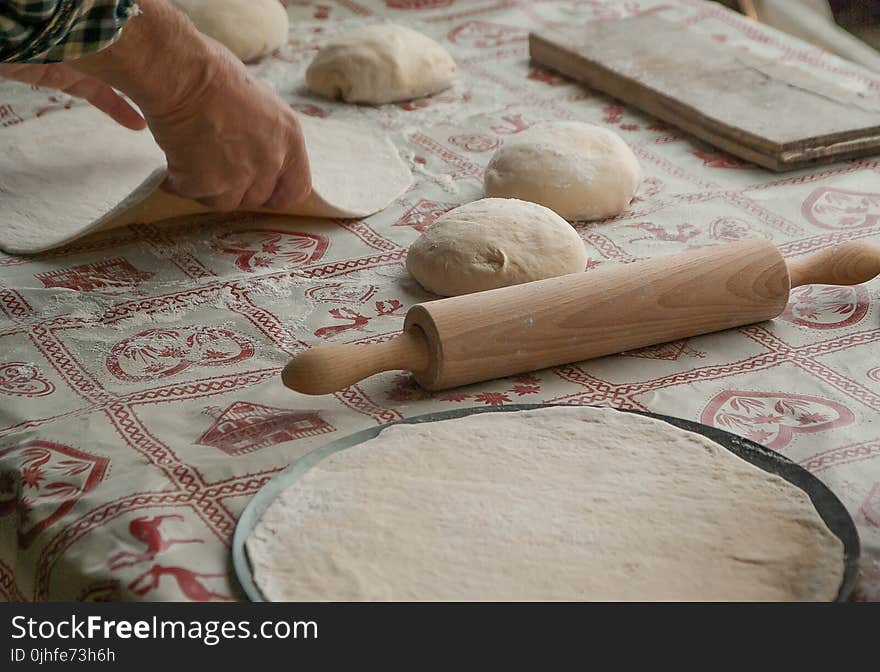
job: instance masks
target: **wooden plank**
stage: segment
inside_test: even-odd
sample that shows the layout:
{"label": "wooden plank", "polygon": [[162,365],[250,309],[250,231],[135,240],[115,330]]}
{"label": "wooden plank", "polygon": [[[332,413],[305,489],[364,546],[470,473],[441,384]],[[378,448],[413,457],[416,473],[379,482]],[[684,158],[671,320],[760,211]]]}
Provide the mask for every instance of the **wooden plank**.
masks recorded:
{"label": "wooden plank", "polygon": [[816,77],[807,72],[749,53],[745,48],[719,43],[700,33],[651,15],[529,34],[532,60],[610,95],[682,129],[730,153],[776,171],[786,171],[880,152],[880,101]]}

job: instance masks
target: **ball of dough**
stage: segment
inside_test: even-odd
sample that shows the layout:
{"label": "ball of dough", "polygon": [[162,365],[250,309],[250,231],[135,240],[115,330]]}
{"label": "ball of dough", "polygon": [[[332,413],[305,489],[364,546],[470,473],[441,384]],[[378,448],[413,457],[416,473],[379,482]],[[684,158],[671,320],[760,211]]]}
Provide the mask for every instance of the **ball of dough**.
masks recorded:
{"label": "ball of dough", "polygon": [[640,178],[640,168],[636,157],[624,141],[615,133],[594,125],[578,122],[552,122],[537,125],[510,138],[493,156],[485,172],[484,185],[487,196],[523,199],[549,207],[567,220],[591,220],[609,217],[623,212],[635,194]]}
{"label": "ball of dough", "polygon": [[330,98],[341,98],[348,102],[378,104],[410,100],[445,90],[452,85],[456,69],[455,62],[446,50],[429,37],[404,26],[385,24],[367,26],[342,35],[322,48],[311,63],[306,73],[307,86],[317,94]]}
{"label": "ball of dough", "polygon": [[286,9],[278,0],[174,0],[175,4],[191,19],[199,31],[220,42],[243,61],[248,62],[258,59],[278,49],[287,42],[289,25],[289,21]]}
{"label": "ball of dough", "polygon": [[437,219],[409,248],[406,263],[408,271],[428,291],[445,296],[452,296],[481,291],[583,271],[588,260],[583,242],[571,225],[549,209],[537,204],[513,199],[487,198],[460,206]]}

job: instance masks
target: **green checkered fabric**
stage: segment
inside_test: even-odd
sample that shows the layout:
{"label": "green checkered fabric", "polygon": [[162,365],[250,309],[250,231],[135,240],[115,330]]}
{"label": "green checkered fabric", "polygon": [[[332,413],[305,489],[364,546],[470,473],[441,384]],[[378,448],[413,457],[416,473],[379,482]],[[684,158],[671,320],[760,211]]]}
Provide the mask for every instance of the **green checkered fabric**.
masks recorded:
{"label": "green checkered fabric", "polygon": [[97,51],[113,43],[118,38],[124,22],[138,11],[134,0],[0,0],[0,62],[18,62],[45,63],[72,60]]}

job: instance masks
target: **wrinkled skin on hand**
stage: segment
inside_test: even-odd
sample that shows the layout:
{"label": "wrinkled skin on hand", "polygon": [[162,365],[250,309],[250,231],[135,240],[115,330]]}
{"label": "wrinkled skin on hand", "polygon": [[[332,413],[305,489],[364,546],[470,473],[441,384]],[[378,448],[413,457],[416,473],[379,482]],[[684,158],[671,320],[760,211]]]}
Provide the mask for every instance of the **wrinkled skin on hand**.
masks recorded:
{"label": "wrinkled skin on hand", "polygon": [[264,83],[254,78],[232,54],[217,43],[216,57],[209,81],[195,89],[178,105],[155,113],[147,112],[146,119],[158,143],[166,153],[169,173],[165,188],[172,193],[194,199],[216,210],[261,207],[282,210],[305,199],[311,191],[308,159],[300,126],[292,110]]}
{"label": "wrinkled skin on hand", "polygon": [[[59,89],[86,100],[124,126],[139,131],[147,124],[167,158],[168,174],[164,190],[199,202],[215,210],[251,209],[264,208],[282,211],[304,200],[311,191],[309,163],[300,126],[291,108],[265,84],[251,76],[243,64],[222,45],[198,32],[190,21],[166,0],[138,0],[142,13],[128,20],[118,41],[98,52],[64,64],[0,64],[0,76],[48,88]],[[140,108],[143,118],[117,91],[122,91]]]}

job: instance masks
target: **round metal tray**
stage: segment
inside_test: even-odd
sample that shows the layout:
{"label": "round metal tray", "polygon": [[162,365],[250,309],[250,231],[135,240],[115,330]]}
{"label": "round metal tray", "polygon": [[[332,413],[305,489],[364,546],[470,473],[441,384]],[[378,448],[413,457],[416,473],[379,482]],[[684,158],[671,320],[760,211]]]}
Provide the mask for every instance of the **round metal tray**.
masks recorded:
{"label": "round metal tray", "polygon": [[[853,589],[857,578],[860,549],[859,539],[853,520],[839,499],[818,479],[801,467],[778,453],[749,440],[721,430],[688,420],[640,411],[624,411],[658,419],[685,430],[701,434],[750,463],[766,471],[777,475],[806,492],[824,522],[844,545],[844,573],[836,601],[846,601]],[[492,407],[466,408],[416,416],[364,430],[334,441],[303,456],[267,483],[251,500],[238,521],[234,536],[232,549],[234,570],[242,590],[251,601],[266,601],[253,578],[252,570],[245,548],[245,542],[271,503],[315,464],[331,454],[375,438],[386,427],[397,424],[416,424],[458,418],[481,413],[511,412],[544,408],[558,404],[517,404]]]}

